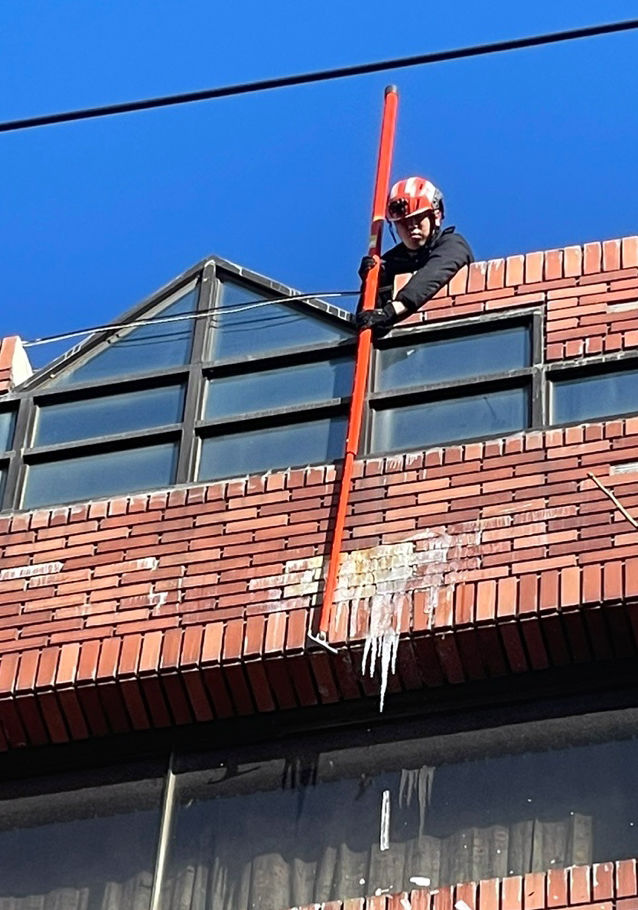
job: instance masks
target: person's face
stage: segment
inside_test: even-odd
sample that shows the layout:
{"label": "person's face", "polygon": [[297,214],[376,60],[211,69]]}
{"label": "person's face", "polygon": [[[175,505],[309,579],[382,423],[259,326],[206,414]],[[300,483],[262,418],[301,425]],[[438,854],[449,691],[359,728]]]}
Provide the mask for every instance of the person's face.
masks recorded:
{"label": "person's face", "polygon": [[395,222],[398,234],[400,239],[407,248],[411,250],[416,250],[422,247],[427,243],[432,231],[432,220],[428,214],[421,212]]}

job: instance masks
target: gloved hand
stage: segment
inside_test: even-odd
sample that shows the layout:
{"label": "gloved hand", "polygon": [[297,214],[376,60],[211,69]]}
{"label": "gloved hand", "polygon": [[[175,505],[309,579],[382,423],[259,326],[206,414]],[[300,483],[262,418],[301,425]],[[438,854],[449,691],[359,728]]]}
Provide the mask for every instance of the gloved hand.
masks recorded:
{"label": "gloved hand", "polygon": [[396,310],[391,302],[382,307],[370,310],[362,311],[356,314],[355,320],[355,324],[358,329],[371,328],[376,331],[383,330],[389,330],[396,319]]}
{"label": "gloved hand", "polygon": [[375,257],[367,255],[362,258],[358,272],[361,281],[364,281],[367,274],[375,265]]}

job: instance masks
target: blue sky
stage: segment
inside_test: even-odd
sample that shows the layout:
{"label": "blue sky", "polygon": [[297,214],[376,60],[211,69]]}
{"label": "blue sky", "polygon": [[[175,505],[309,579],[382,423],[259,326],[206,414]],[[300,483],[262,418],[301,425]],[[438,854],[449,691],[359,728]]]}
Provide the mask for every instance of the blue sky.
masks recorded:
{"label": "blue sky", "polygon": [[[638,184],[635,175],[638,117],[636,113],[638,31],[620,35],[186,106],[0,135],[2,288],[0,336],[16,333],[27,339],[110,320],[209,253],[215,253],[306,290],[356,287],[356,268],[366,245],[383,89],[389,80],[399,84],[400,102],[394,177],[421,172],[443,187],[450,222],[467,236],[478,259],[638,233]],[[224,4],[203,0],[92,0],[22,0],[3,4],[0,34],[0,120],[358,63],[637,17],[638,0],[567,0],[519,4],[497,0],[488,6],[468,0],[447,4],[326,1],[317,4],[279,1]],[[60,350],[31,348],[32,360],[40,366]]]}

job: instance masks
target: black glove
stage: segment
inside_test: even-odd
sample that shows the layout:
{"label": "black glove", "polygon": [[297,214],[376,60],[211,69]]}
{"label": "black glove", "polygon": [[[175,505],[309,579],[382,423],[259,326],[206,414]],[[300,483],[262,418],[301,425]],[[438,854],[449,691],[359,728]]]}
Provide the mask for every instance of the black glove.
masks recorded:
{"label": "black glove", "polygon": [[[362,258],[358,272],[361,281],[364,281],[366,276],[370,270],[374,267],[375,263],[375,257],[367,255]],[[383,270],[383,261],[381,261],[381,275]]]}
{"label": "black glove", "polygon": [[388,303],[384,307],[361,311],[355,315],[355,324],[358,329],[371,328],[376,331],[390,329],[396,319],[397,314],[392,303]]}

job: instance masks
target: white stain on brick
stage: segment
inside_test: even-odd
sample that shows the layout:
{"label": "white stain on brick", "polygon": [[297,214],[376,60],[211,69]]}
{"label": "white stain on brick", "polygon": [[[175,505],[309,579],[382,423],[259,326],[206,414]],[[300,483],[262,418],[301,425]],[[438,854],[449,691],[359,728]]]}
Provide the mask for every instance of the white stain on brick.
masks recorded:
{"label": "white stain on brick", "polygon": [[153,571],[157,568],[159,560],[155,557],[146,557],[144,558],[140,558],[135,560],[133,564],[135,570],[145,570],[145,569]]}
{"label": "white stain on brick", "polygon": [[[363,672],[374,676],[378,669],[380,676],[380,708],[383,709],[389,674],[394,673],[401,628],[410,608],[409,597],[416,590],[424,593],[425,622],[420,616],[420,626],[424,628],[431,624],[442,591],[451,604],[452,585],[462,579],[465,571],[479,569],[483,530],[509,527],[512,523],[512,515],[493,517],[480,522],[464,522],[451,532],[444,528],[425,529],[401,541],[342,553],[334,599],[335,621],[340,626],[344,611],[349,611],[349,634],[354,637],[365,630]],[[325,569],[323,557],[317,556],[307,559],[291,560],[284,564],[283,571],[277,575],[255,578],[249,582],[249,590],[255,591],[279,588],[285,601],[292,598],[310,598],[315,604],[319,596],[322,573]]]}
{"label": "white stain on brick", "polygon": [[610,474],[621,474],[638,472],[638,462],[634,461],[633,462],[629,462],[617,464],[610,465]]}
{"label": "white stain on brick", "polygon": [[168,596],[168,592],[166,591],[155,592],[152,587],[148,595],[148,605],[155,609],[161,608],[166,602]]}
{"label": "white stain on brick", "polygon": [[35,576],[40,576],[56,574],[62,570],[64,563],[60,562],[52,562],[48,563],[38,564],[8,568],[0,571],[0,581],[23,578],[31,578]]}

